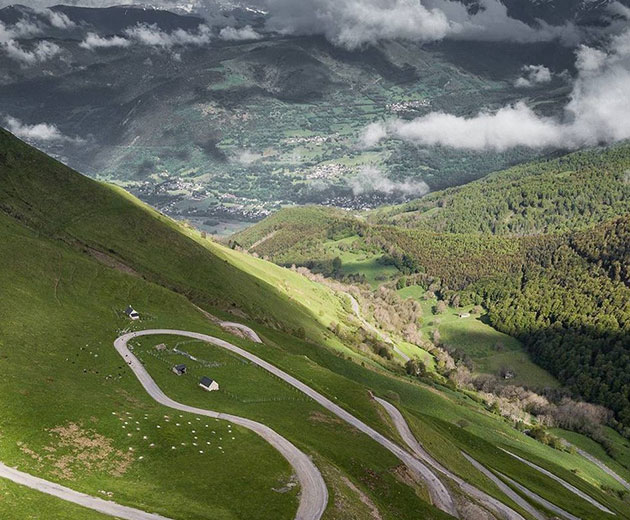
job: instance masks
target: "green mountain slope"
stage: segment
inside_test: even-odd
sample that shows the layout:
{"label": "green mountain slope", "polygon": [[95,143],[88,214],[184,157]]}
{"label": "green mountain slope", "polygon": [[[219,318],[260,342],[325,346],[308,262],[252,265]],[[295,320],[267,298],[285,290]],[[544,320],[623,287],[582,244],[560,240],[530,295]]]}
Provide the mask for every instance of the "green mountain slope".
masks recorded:
{"label": "green mountain slope", "polygon": [[[12,398],[0,400],[0,462],[78,490],[177,519],[293,518],[298,496],[287,462],[256,435],[236,427],[229,433],[224,423],[208,424],[218,438],[222,436],[225,453],[218,451],[215,439],[202,437],[212,444],[200,453],[190,427],[179,427],[171,410],[161,408],[146,395],[111,345],[122,330],[132,328],[177,328],[206,332],[252,348],[257,347],[221,330],[190,301],[225,309],[245,310],[279,328],[301,327],[315,335],[324,328],[315,314],[287,296],[294,291],[331,313],[336,305],[327,289],[304,279],[292,286],[298,275],[269,264],[214,245],[213,253],[172,223],[121,192],[88,180],[3,132],[0,219],[0,323],[0,394]],[[327,518],[343,518],[345,514],[363,515],[375,501],[385,518],[413,518],[416,513],[438,520],[446,517],[427,503],[421,486],[410,486],[397,477],[398,460],[365,437],[357,440],[354,430],[331,423],[321,408],[259,370],[252,370],[228,356],[217,364],[228,366],[233,377],[224,376],[225,399],[203,405],[260,419],[316,458],[332,493],[347,506],[341,512],[333,505]],[[308,345],[276,330],[257,325],[267,343],[256,354],[283,364],[321,389],[336,392],[340,403],[383,428],[364,388],[307,359]],[[30,512],[31,496],[53,512],[61,506],[20,488],[0,504],[0,517],[24,518]],[[168,363],[161,362],[155,370],[157,379],[164,377],[166,392],[177,394]],[[141,322],[131,323],[122,312],[129,303],[141,312]],[[361,482],[370,475],[379,475],[368,489]],[[197,478],[212,469],[212,482]],[[248,267],[256,276],[237,269],[236,264]],[[187,380],[196,399],[196,380]],[[183,415],[182,426],[197,419]],[[146,362],[151,367],[152,342]],[[271,286],[282,282],[283,291]]]}
{"label": "green mountain slope", "polygon": [[[321,259],[330,263],[345,251],[373,255],[383,265],[393,265],[398,269],[380,282],[396,281],[403,275],[412,277],[407,283],[431,286],[442,300],[465,304],[482,303],[490,310],[488,317],[492,326],[521,340],[537,362],[570,387],[576,395],[612,408],[619,423],[613,423],[621,432],[630,427],[630,395],[628,331],[630,291],[628,287],[628,217],[613,218],[630,212],[630,147],[626,144],[604,149],[578,152],[553,161],[537,162],[507,170],[462,187],[439,192],[403,206],[381,209],[359,216],[322,209],[285,211],[235,236],[234,240],[280,263],[299,263],[335,275]],[[262,229],[271,237],[262,243],[252,242]],[[307,225],[315,211],[321,214],[318,226]]]}
{"label": "green mountain slope", "polygon": [[433,193],[417,201],[383,210],[375,211],[371,216],[372,222],[442,232],[512,234],[523,235],[566,231],[582,228],[611,219],[630,210],[630,145],[622,144],[609,148],[577,152],[557,159],[520,165],[463,186]]}
{"label": "green mountain slope", "polygon": [[[222,439],[223,454],[214,439],[199,434],[194,416],[175,417],[148,397],[112,347],[112,340],[127,328],[177,328],[198,331],[228,339],[299,378],[392,439],[400,440],[369,392],[394,400],[409,417],[413,430],[436,458],[475,485],[510,504],[497,488],[458,453],[461,449],[585,519],[601,519],[600,512],[555,482],[500,452],[501,447],[514,450],[568,480],[614,510],[621,519],[626,515],[615,481],[579,455],[551,448],[521,433],[482,402],[449,388],[374,366],[366,367],[332,349],[320,315],[288,298],[292,293],[324,308],[334,306],[329,290],[311,282],[297,284],[297,275],[252,257],[210,243],[111,188],[89,181],[3,132],[0,178],[0,373],[0,416],[0,462],[97,496],[183,520],[253,518],[292,519],[299,491],[291,483],[291,472],[284,459],[252,433],[212,421],[207,427]],[[406,469],[389,452],[268,374],[208,346],[168,338],[168,352],[160,355],[154,347],[162,338],[133,342],[134,350],[168,395],[184,402],[250,417],[265,423],[309,454],[322,472],[332,498],[323,520],[367,519],[375,507],[384,520],[423,518],[441,520],[448,517],[429,505],[425,487],[414,483]],[[268,322],[272,327],[250,322],[266,342],[262,346],[234,336],[214,325],[193,303],[218,311],[234,309]],[[10,484],[1,488],[11,495],[0,500],[0,517],[21,519],[28,516],[36,499],[54,515],[60,505]],[[189,362],[192,376],[215,368],[221,375],[221,391],[214,397],[196,389],[196,379],[177,378],[170,373],[171,362]],[[130,303],[141,313],[141,321],[131,323],[121,311]],[[283,332],[304,326],[308,343]],[[97,518],[69,508],[68,518]],[[198,364],[173,350],[173,346],[196,356]],[[211,442],[203,451],[192,443]],[[212,479],[198,478],[212,471]]]}
{"label": "green mountain slope", "polygon": [[[225,311],[235,308],[255,319],[291,330],[306,326],[309,337],[322,340],[325,324],[317,320],[342,321],[341,303],[331,292],[292,273],[281,282],[275,273],[277,266],[249,260],[259,265],[258,274],[254,276],[234,265],[234,254],[188,230],[133,198],[120,189],[96,182],[75,172],[32,148],[28,147],[5,131],[0,129],[0,210],[43,235],[61,240],[106,263],[133,270],[146,279],[160,284],[184,295],[197,305],[217,307]],[[327,315],[312,319],[320,307],[326,307]]]}

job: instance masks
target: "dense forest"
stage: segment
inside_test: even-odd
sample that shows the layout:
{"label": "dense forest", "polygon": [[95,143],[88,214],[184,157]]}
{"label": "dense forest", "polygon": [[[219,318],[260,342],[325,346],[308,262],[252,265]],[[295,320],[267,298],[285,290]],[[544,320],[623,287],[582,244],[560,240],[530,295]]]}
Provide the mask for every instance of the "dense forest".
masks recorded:
{"label": "dense forest", "polygon": [[630,218],[624,217],[586,233],[567,237],[566,243],[556,249],[542,252],[538,262],[527,263],[518,277],[509,281],[496,279],[483,281],[470,288],[476,294],[482,296],[488,308],[491,322],[498,329],[522,340],[537,363],[547,369],[577,394],[590,401],[607,406],[615,412],[618,422],[630,431],[630,300],[630,290],[618,260],[604,252],[604,260],[590,255],[596,251],[609,252],[630,241]]}
{"label": "dense forest", "polygon": [[419,200],[372,213],[370,220],[375,223],[395,225],[441,232],[527,235],[575,230],[606,221],[630,211],[630,146],[625,144],[609,148],[577,152],[556,159],[524,164],[488,176],[481,180],[459,187],[433,193]]}

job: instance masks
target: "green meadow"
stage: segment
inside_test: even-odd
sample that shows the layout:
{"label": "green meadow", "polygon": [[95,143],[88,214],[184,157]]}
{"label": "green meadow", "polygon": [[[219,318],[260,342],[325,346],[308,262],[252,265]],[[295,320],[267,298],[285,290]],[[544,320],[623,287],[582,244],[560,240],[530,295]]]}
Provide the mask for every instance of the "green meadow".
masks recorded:
{"label": "green meadow", "polygon": [[558,387],[559,383],[546,371],[533,363],[519,341],[492,328],[485,320],[485,315],[473,314],[473,307],[455,308],[448,306],[444,313],[436,314],[437,298],[425,299],[425,290],[419,286],[409,286],[397,291],[402,298],[414,298],[421,303],[423,311],[423,322],[421,330],[425,338],[432,339],[434,331],[438,330],[441,342],[450,347],[460,350],[472,359],[475,368],[474,372],[498,376],[503,369],[508,369],[514,373],[514,377],[508,380],[509,384],[523,385],[540,388],[549,387]]}

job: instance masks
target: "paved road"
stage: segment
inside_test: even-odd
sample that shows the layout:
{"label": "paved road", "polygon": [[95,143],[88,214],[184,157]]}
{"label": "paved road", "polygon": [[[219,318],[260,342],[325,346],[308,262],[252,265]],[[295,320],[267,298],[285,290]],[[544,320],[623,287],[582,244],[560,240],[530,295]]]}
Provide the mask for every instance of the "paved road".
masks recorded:
{"label": "paved road", "polygon": [[517,482],[503,474],[499,473],[500,476],[514,487],[520,490],[524,495],[528,496],[542,505],[550,511],[567,519],[568,520],[582,520],[561,508],[532,492]]}
{"label": "paved road", "polygon": [[254,330],[247,326],[239,323],[226,321],[219,321],[219,325],[224,328],[229,329],[237,329],[247,336],[247,338],[256,343],[262,343],[262,340]]}
{"label": "paved road", "polygon": [[17,470],[0,463],[0,477],[5,478],[13,482],[59,498],[102,513],[107,515],[126,520],[171,520],[166,517],[153,513],[146,512],[82,493],[76,491],[53,482],[48,481]]}
{"label": "paved road", "polygon": [[362,317],[360,306],[356,299],[350,293],[344,293],[349,298],[353,312],[363,325],[366,328],[371,331],[387,343],[392,346],[393,350],[406,362],[410,360],[409,356],[400,350],[389,336],[381,331]]}
{"label": "paved road", "polygon": [[[466,494],[476,499],[500,517],[509,520],[525,520],[520,514],[490,495],[468,483],[442,465],[427,452],[417,440],[411,431],[406,421],[398,409],[390,403],[378,397],[374,397],[377,402],[382,405],[392,419],[396,428],[404,441],[411,449],[416,456],[439,472],[456,482]],[[499,480],[497,484],[506,495],[539,520],[544,520],[544,516],[540,515],[532,506]],[[494,477],[495,484],[498,479]]]}
{"label": "paved road", "polygon": [[293,444],[270,428],[260,423],[242,417],[189,406],[173,400],[165,395],[138,359],[132,354],[127,345],[128,341],[137,337],[149,335],[173,335],[189,337],[208,342],[228,349],[236,353],[249,353],[227,342],[210,336],[184,331],[155,329],[128,333],[116,339],[114,345],[150,396],[159,403],[170,408],[198,415],[221,419],[242,426],[255,432],[267,441],[285,457],[294,469],[301,487],[300,494],[300,500],[295,520],[319,520],[323,514],[328,502],[328,491],[320,472],[308,456],[296,448]]}
{"label": "paved road", "polygon": [[[411,454],[330,400],[297,379],[255,355],[226,341],[204,334],[186,331],[165,329],[151,329],[127,334],[117,339],[115,343],[116,348],[124,356],[133,356],[126,347],[126,342],[135,337],[150,335],[175,335],[193,338],[224,348],[241,356],[278,377],[305,394],[337,416],[374,440],[390,451],[425,482],[434,505],[453,516],[458,517],[454,503],[448,491],[445,487],[430,469]],[[164,395],[141,364],[134,357],[124,358],[129,362],[135,361],[132,368],[143,385],[156,400],[168,406],[174,406],[188,411],[192,408],[176,402]],[[200,410],[205,414],[216,414],[211,416],[232,420],[233,416]],[[322,481],[318,494],[320,495],[326,491]],[[303,491],[302,496],[310,489],[301,482]],[[236,417],[236,421],[248,420]],[[272,432],[269,428],[259,425],[264,428]]]}
{"label": "paved road", "polygon": [[507,450],[503,449],[503,451],[527,465],[535,469],[545,475],[561,484],[564,487],[570,491],[604,512],[614,515],[615,513],[588,495],[569,483],[545,469]]}
{"label": "paved road", "polygon": [[630,490],[630,483],[623,478],[606,465],[600,460],[595,457],[589,453],[569,443],[566,443],[575,448],[577,453],[591,462],[596,465],[605,472],[620,483],[622,486],[629,490]]}

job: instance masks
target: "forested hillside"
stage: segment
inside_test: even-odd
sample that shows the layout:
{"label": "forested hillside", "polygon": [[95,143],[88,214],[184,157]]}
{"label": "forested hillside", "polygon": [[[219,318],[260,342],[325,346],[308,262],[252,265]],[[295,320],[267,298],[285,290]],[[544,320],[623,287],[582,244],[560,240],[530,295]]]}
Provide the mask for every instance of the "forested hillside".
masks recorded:
{"label": "forested hillside", "polygon": [[626,144],[610,148],[581,151],[555,159],[524,164],[488,176],[481,180],[459,187],[433,193],[414,202],[374,212],[371,216],[372,222],[443,232],[509,234],[523,235],[560,232],[582,228],[611,219],[630,210],[630,145]]}
{"label": "forested hillside", "polygon": [[585,254],[587,246],[593,251],[614,251],[615,246],[630,238],[627,233],[630,217],[625,217],[579,235],[571,236],[558,248],[539,251],[539,260],[527,262],[521,273],[512,279],[485,280],[471,287],[472,292],[482,297],[489,310],[490,320],[496,328],[521,340],[528,349],[537,363],[548,370],[577,394],[590,401],[607,406],[617,414],[617,418],[626,428],[630,426],[630,291],[624,281],[625,273],[623,256],[603,255],[605,260]]}

